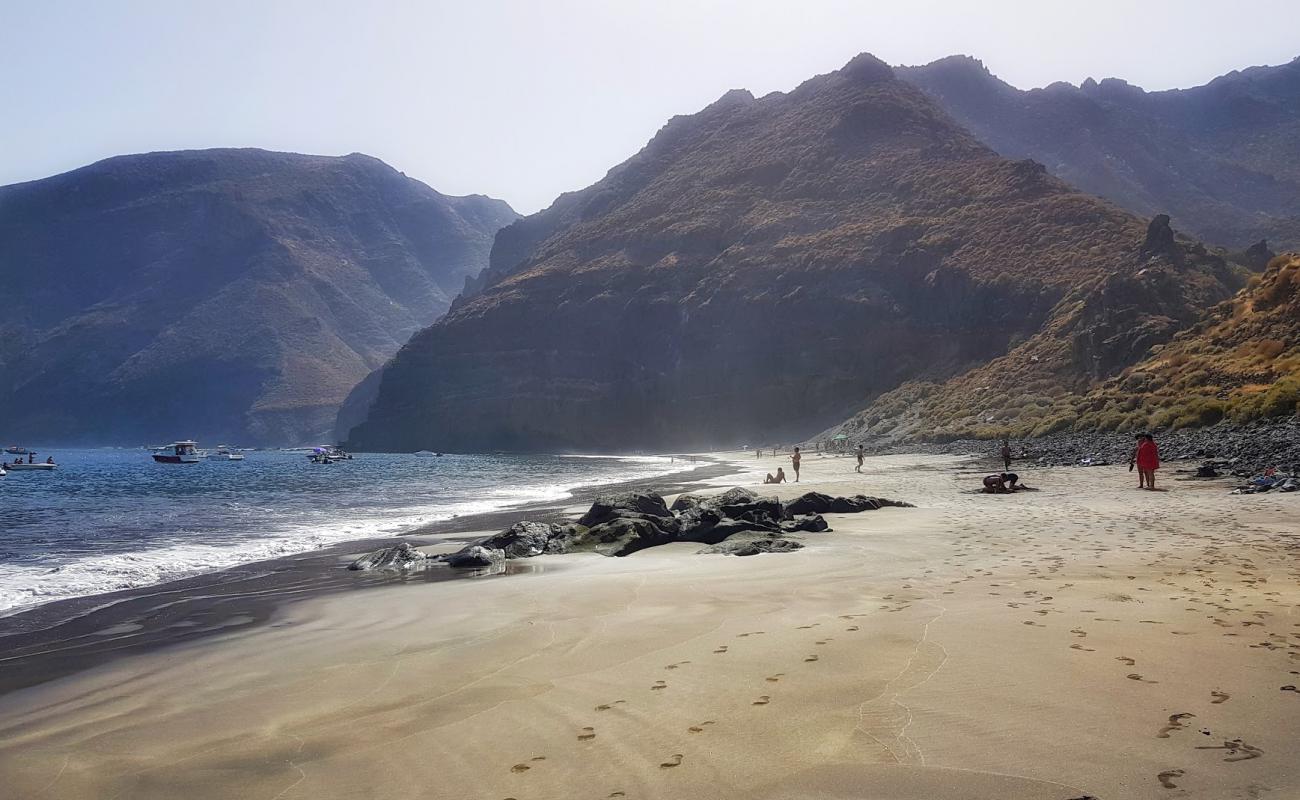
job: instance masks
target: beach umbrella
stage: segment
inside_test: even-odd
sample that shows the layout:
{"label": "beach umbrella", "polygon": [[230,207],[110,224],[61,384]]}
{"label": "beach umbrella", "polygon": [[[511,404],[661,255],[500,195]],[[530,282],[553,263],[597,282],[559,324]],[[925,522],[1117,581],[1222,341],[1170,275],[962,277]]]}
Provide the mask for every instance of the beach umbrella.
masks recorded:
{"label": "beach umbrella", "polygon": [[841,433],[833,437],[834,440],[844,440],[850,438],[845,434]]}

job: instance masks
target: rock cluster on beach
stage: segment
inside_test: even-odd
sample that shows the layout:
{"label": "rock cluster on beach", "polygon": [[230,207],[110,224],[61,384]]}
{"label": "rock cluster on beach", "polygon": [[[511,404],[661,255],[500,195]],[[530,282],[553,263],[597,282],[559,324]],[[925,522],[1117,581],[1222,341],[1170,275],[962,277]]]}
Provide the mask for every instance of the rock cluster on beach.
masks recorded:
{"label": "rock cluster on beach", "polygon": [[804,546],[789,534],[830,531],[822,513],[853,513],[887,507],[911,507],[909,503],[865,496],[833,497],[812,491],[786,503],[737,487],[715,496],[680,495],[670,509],[662,496],[649,492],[626,492],[599,497],[587,513],[572,523],[543,523],[524,520],[442,559],[454,567],[490,567],[508,559],[529,558],[544,554],[592,552],[607,556],[625,556],[642,549],[674,542],[691,542],[709,545],[698,552],[746,555],[769,552],[788,552]]}

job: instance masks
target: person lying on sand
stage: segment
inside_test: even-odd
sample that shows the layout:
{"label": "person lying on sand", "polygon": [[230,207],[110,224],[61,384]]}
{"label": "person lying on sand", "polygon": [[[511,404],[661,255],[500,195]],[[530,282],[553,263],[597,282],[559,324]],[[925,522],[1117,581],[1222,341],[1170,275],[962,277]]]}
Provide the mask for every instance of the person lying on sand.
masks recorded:
{"label": "person lying on sand", "polygon": [[767,474],[764,481],[764,484],[778,484],[788,482],[782,467],[778,467],[775,477],[770,473]]}

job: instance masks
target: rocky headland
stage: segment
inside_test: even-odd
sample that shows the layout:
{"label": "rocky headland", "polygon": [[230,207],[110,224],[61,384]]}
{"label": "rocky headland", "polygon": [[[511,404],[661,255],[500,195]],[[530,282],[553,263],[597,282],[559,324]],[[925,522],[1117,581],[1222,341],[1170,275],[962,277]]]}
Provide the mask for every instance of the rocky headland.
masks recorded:
{"label": "rocky headland", "polygon": [[369,156],[354,154],[338,158],[244,149],[227,149],[124,155],[46,179],[0,188],[0,401],[6,440],[93,444],[150,443],[184,437],[244,444],[287,445],[331,441],[336,411],[353,386],[386,361],[415,332],[443,314],[466,280],[485,268],[494,232],[518,216],[504,202],[481,196],[448,197]]}

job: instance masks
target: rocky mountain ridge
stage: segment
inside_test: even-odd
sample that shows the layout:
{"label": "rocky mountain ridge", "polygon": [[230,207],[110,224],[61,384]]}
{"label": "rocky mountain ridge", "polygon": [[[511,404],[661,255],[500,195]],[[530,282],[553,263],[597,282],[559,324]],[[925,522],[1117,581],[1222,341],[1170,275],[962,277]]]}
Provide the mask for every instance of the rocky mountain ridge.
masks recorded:
{"label": "rocky mountain ridge", "polygon": [[392,355],[409,336],[444,312],[466,279],[484,268],[494,232],[517,217],[504,202],[480,196],[447,197],[368,156],[323,157],[252,150],[203,150],[115,157],[56,177],[0,188],[0,353],[0,432],[7,440],[97,444],[154,442],[189,436],[248,444],[302,444],[330,439],[336,409],[352,387]]}
{"label": "rocky mountain ridge", "polygon": [[924,66],[896,68],[900,78],[916,85],[986,144],[1008,158],[1031,158],[1076,187],[1111,200],[1144,217],[1167,213],[1176,227],[1207,242],[1237,250],[1266,239],[1277,249],[1300,247],[1300,57],[1284,65],[1248,68],[1223,75],[1202,86],[1149,93],[1120,79],[1087,80],[1078,86],[1059,82],[1040,89],[1020,90],[995,77],[981,62],[968,56],[951,56]]}
{"label": "rocky mountain ridge", "polygon": [[[1081,369],[1091,381],[1122,368],[1193,320],[1196,310],[1228,298],[1246,274],[1197,243],[1175,237],[1166,219],[1153,225],[1070,187],[1033,162],[1004,160],[960,127],[927,96],[870,55],[861,55],[837,72],[811,79],[792,91],[758,98],[733,90],[699,113],[672,119],[644,149],[589,188],[561,197],[551,208],[513,223],[496,236],[489,269],[441,321],[413,337],[383,373],[368,419],[351,430],[349,445],[369,449],[625,450],[639,448],[732,446],[757,436],[774,442],[840,419],[910,380],[945,381],[1033,342],[1044,381],[1056,370]],[[1122,319],[1150,301],[1157,312],[1149,327],[1130,334]],[[1087,329],[1099,336],[1074,354],[1069,347]]]}

